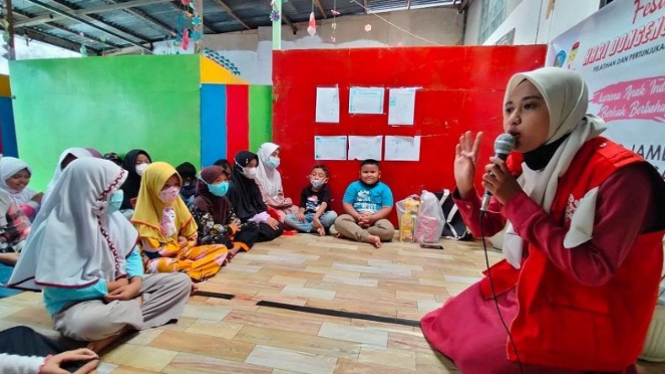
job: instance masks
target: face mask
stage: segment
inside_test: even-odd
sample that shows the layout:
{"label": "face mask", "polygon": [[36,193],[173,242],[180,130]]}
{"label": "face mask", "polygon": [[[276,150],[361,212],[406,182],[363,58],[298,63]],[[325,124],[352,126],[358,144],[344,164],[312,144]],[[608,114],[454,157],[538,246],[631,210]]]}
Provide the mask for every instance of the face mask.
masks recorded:
{"label": "face mask", "polygon": [[246,178],[250,179],[254,179],[256,177],[257,173],[257,169],[255,167],[253,168],[243,168],[243,174]]}
{"label": "face mask", "polygon": [[116,191],[112,193],[109,202],[108,206],[108,210],[109,214],[119,211],[120,208],[122,204],[124,198],[124,194],[123,190],[116,190]]}
{"label": "face mask", "polygon": [[223,182],[216,184],[208,184],[206,183],[210,192],[214,195],[220,197],[222,197],[226,195],[228,191],[229,187],[229,182],[227,181],[223,181]]}
{"label": "face mask", "polygon": [[280,159],[275,157],[272,157],[272,155],[266,163],[266,166],[270,167],[268,168],[276,169],[280,164]]}
{"label": "face mask", "polygon": [[163,202],[167,204],[173,203],[177,198],[179,194],[180,188],[173,186],[161,191],[159,194],[159,199]]}
{"label": "face mask", "polygon": [[312,178],[310,181],[313,187],[315,188],[319,188],[324,185],[324,180],[320,180]]}
{"label": "face mask", "polygon": [[146,163],[143,163],[135,166],[136,173],[140,176],[142,175],[145,170],[148,166],[150,164]]}

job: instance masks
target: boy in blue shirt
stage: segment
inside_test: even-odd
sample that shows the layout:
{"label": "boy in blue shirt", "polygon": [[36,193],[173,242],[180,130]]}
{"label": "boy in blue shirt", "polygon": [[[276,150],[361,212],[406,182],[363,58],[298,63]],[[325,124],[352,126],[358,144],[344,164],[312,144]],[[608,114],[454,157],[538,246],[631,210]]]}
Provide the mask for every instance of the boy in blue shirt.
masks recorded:
{"label": "boy in blue shirt", "polygon": [[396,229],[387,218],[393,208],[393,197],[390,188],[385,184],[379,181],[381,174],[379,162],[375,160],[369,159],[362,162],[359,175],[359,181],[352,182],[347,188],[343,200],[344,214],[337,218],[335,222],[335,230],[340,236],[372,244],[377,248],[381,247],[383,241],[392,241]]}

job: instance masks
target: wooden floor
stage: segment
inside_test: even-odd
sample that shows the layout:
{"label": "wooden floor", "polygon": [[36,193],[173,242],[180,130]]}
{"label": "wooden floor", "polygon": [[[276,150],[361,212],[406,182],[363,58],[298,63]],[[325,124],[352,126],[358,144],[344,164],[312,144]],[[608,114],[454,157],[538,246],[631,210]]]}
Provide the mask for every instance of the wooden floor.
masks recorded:
{"label": "wooden floor", "polygon": [[[430,349],[418,327],[299,312],[257,305],[260,300],[416,321],[426,313],[436,308],[451,295],[457,294],[480,278],[480,272],[485,266],[484,254],[476,243],[443,242],[445,250],[424,250],[413,244],[391,243],[378,250],[365,244],[307,235],[281,238],[271,243],[259,244],[249,253],[240,254],[214,278],[201,285],[202,291],[234,295],[233,299],[197,296],[191,298],[183,317],[177,324],[133,335],[103,355],[100,373],[128,374],[134,373],[232,373],[278,374],[289,373],[327,374],[458,373],[452,363]],[[21,324],[30,326],[43,333],[55,336],[38,293],[24,293],[0,301],[0,330]],[[640,373],[664,373],[665,365],[640,364]],[[490,261],[501,258],[498,253],[490,252]]]}

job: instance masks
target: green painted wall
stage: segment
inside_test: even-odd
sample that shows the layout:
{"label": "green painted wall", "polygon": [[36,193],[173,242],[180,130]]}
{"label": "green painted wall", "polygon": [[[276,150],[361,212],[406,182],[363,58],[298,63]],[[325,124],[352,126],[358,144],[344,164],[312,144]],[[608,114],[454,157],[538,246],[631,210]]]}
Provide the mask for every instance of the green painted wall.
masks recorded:
{"label": "green painted wall", "polygon": [[261,144],[265,142],[272,141],[272,86],[268,86],[250,85],[249,90],[249,147],[252,152],[256,152]]}
{"label": "green painted wall", "polygon": [[68,147],[93,147],[103,153],[113,151],[123,154],[134,148],[142,148],[149,152],[153,159],[169,162],[175,166],[187,160],[198,166],[200,161],[200,109],[199,80],[200,72],[198,55],[165,55],[161,56],[89,57],[85,58],[14,61],[10,63],[10,75],[12,91],[15,97],[14,110],[19,156],[33,168],[31,187],[40,191],[50,181],[60,153]]}

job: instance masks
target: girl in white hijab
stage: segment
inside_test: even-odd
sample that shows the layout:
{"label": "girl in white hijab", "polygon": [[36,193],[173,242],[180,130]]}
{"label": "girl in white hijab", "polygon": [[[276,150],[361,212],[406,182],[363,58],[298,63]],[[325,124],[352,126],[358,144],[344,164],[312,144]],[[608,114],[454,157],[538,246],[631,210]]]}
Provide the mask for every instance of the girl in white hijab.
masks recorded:
{"label": "girl in white hijab", "polygon": [[136,245],[138,234],[131,224],[118,212],[122,199],[122,193],[119,189],[128,173],[110,161],[92,158],[82,158],[72,162],[63,172],[52,190],[52,194],[44,204],[32,227],[32,231],[9,282],[10,287],[44,291],[44,299],[47,310],[54,320],[55,329],[68,338],[90,342],[89,348],[98,352],[120,336],[133,329],[141,330],[160,326],[178,318],[183,312],[191,287],[189,277],[184,274],[163,274],[144,276],[140,254]]}
{"label": "girl in white hijab", "polygon": [[43,194],[35,191],[28,187],[29,182],[32,175],[32,171],[26,163],[18,158],[10,157],[3,157],[0,161],[0,189],[9,193],[13,201],[25,214],[31,220],[34,218],[40,206]]}
{"label": "girl in white hijab", "polygon": [[255,180],[261,191],[264,203],[275,212],[278,216],[279,221],[283,223],[287,214],[296,214],[298,210],[297,206],[294,206],[291,198],[286,198],[283,189],[281,175],[277,168],[280,164],[280,150],[277,144],[267,142],[262,144],[257,153],[259,160],[257,170],[257,175]]}
{"label": "girl in white hijab", "polygon": [[50,181],[44,194],[44,199],[48,196],[61,176],[63,171],[72,161],[80,158],[89,157],[94,157],[91,151],[85,148],[69,148],[62,152],[57,163],[52,180]]}
{"label": "girl in white hijab", "polygon": [[447,300],[443,307],[428,314],[421,321],[421,328],[429,343],[452,360],[463,373],[519,373],[521,365],[527,372],[548,373],[580,373],[585,372],[636,373],[634,363],[641,351],[655,305],[663,262],[662,238],[665,231],[665,184],[654,168],[634,153],[600,136],[607,126],[600,118],[586,113],[589,99],[587,86],[579,73],[557,68],[543,68],[531,72],[517,74],[509,81],[504,101],[504,130],[516,139],[515,151],[505,162],[493,157],[483,176],[483,187],[493,195],[485,217],[481,218],[479,197],[473,186],[481,134],[474,141],[469,131],[462,136],[456,150],[454,169],[457,188],[454,197],[465,222],[476,236],[492,236],[508,224],[503,250],[506,258],[488,270],[490,275],[458,295]]}

